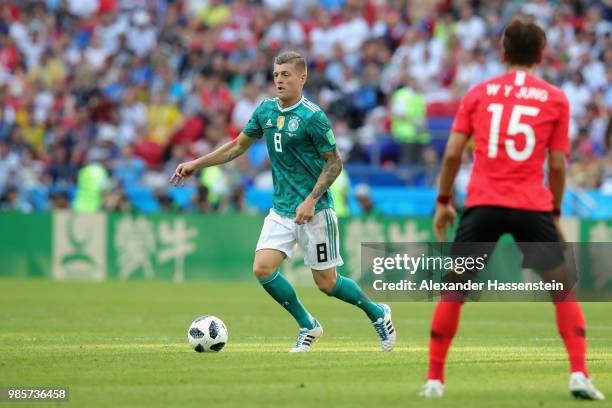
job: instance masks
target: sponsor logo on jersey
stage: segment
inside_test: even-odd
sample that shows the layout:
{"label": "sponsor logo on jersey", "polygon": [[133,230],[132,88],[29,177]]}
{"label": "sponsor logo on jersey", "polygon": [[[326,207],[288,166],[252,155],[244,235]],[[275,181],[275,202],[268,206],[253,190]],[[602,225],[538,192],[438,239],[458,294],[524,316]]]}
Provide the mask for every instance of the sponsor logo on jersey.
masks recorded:
{"label": "sponsor logo on jersey", "polygon": [[277,129],[281,130],[284,126],[285,122],[285,117],[283,116],[279,116],[277,119]]}
{"label": "sponsor logo on jersey", "polygon": [[288,126],[288,130],[292,132],[294,132],[298,129],[299,125],[299,122],[297,118],[293,117],[289,120]]}
{"label": "sponsor logo on jersey", "polygon": [[272,124],[271,119],[268,119],[266,123],[266,126],[272,126]]}

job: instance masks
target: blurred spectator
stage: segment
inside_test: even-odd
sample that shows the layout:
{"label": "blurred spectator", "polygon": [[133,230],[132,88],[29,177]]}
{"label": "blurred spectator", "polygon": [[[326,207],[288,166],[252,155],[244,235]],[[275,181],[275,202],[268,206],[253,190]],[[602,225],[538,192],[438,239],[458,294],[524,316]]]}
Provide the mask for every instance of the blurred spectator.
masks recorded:
{"label": "blurred spectator", "polygon": [[423,185],[427,187],[432,187],[437,188],[438,175],[440,162],[437,150],[430,146],[426,146],[423,152]]}
{"label": "blurred spectator", "polygon": [[123,147],[121,156],[115,163],[113,177],[119,182],[121,186],[132,186],[140,184],[146,170],[146,164],[142,158],[134,155],[134,150],[132,144],[128,144]]}
{"label": "blurred spectator", "polygon": [[148,112],[149,135],[148,138],[162,146],[166,146],[173,133],[178,130],[182,119],[181,114],[176,105],[172,104],[164,90],[154,94]]}
{"label": "blurred spectator", "polygon": [[422,153],[424,145],[430,140],[425,126],[426,116],[426,104],[424,95],[419,92],[417,83],[413,77],[407,77],[402,87],[394,92],[391,98],[392,122],[391,129],[391,133],[395,141],[401,145],[401,162],[414,164],[422,162]]}
{"label": "blurred spectator", "polygon": [[[459,99],[470,86],[500,73],[499,42],[503,27],[517,15],[539,22],[548,34],[548,48],[537,74],[565,90],[571,105],[571,132],[575,154],[571,158],[575,177],[586,189],[609,185],[608,166],[612,127],[612,14],[606,2],[586,0],[559,3],[544,0],[501,2],[310,0],[295,2],[284,0],[177,0],[169,1],[49,0],[45,1],[14,1],[0,6],[0,193],[12,186],[9,208],[45,209],[44,200],[32,199],[48,191],[54,203],[56,190],[70,192],[88,163],[96,162],[109,172],[109,210],[128,211],[128,197],[118,186],[155,190],[170,209],[177,205],[167,201],[165,176],[179,161],[203,154],[238,134],[261,99],[275,96],[271,81],[272,58],[283,48],[296,48],[308,58],[310,74],[305,93],[326,111],[334,129],[339,149],[352,161],[377,166],[413,163],[409,184],[434,185],[440,158]],[[264,145],[258,144],[241,163],[220,168],[202,176],[207,188],[197,192],[199,211],[221,210],[248,211],[239,189],[245,186],[269,187],[271,180]],[[76,193],[79,208],[83,205],[82,193]],[[469,158],[461,171],[469,175]]]}
{"label": "blurred spectator", "polygon": [[156,195],[156,198],[160,205],[162,211],[167,213],[168,212],[174,212],[176,208],[175,207],[172,199],[169,194],[168,194],[164,191],[158,191]]}
{"label": "blurred spectator", "polygon": [[99,0],[67,0],[68,6],[68,11],[73,15],[80,17],[85,17],[90,15],[97,11],[99,6]]}
{"label": "blurred spectator", "polygon": [[86,159],[90,162],[98,162],[103,163],[107,166],[111,167],[116,159],[118,159],[120,152],[115,142],[117,136],[117,132],[115,127],[109,124],[100,125],[98,132],[99,132],[96,142],[88,150]]}
{"label": "blurred spectator", "polygon": [[612,110],[612,66],[608,66],[607,69],[606,74],[607,82],[605,87],[603,91],[604,91],[604,96],[605,104],[608,109],[608,111]]}
{"label": "blurred spectator", "polygon": [[118,144],[123,145],[135,142],[139,136],[142,136],[146,130],[146,128],[148,117],[148,106],[137,99],[136,89],[132,88],[126,90],[123,96],[123,103],[119,111]]}
{"label": "blurred spectator", "polygon": [[588,86],[591,91],[597,91],[606,85],[607,81],[605,67],[602,61],[592,58],[590,53],[584,53],[581,57],[580,64],[580,68]]}
{"label": "blurred spectator", "polygon": [[565,93],[570,103],[570,115],[574,122],[578,118],[585,114],[586,106],[591,99],[591,92],[584,81],[583,74],[579,71],[575,71],[571,76],[571,78],[563,84],[562,89]]}
{"label": "blurred spectator", "polygon": [[334,182],[330,188],[330,191],[334,205],[334,209],[336,213],[337,217],[342,218],[350,216],[350,213],[348,201],[348,196],[350,189],[350,180],[347,170],[343,169],[338,177]]}
{"label": "blurred spectator", "polygon": [[205,186],[201,185],[198,188],[197,193],[194,197],[195,201],[195,205],[196,211],[204,213],[209,213],[213,211],[208,195],[208,190]]}
{"label": "blurred spectator", "polygon": [[10,107],[5,105],[6,100],[0,93],[0,141],[7,141],[12,131],[13,124],[11,116]]}
{"label": "blurred spectator", "polygon": [[233,188],[227,200],[224,204],[222,210],[223,213],[233,213],[252,214],[257,213],[255,209],[249,206],[246,200],[244,188],[238,187],[237,188]]}
{"label": "blurred spectator", "polygon": [[199,12],[198,16],[201,20],[207,27],[214,28],[225,23],[229,21],[231,17],[230,11],[230,7],[221,0],[211,0],[209,6],[204,6],[202,10]]}
{"label": "blurred spectator", "polygon": [[369,29],[368,24],[363,17],[360,2],[348,2],[341,12],[342,22],[336,27],[337,35],[345,53],[351,60],[352,64],[356,64],[358,60],[358,55],[361,47],[368,37],[369,33]]}
{"label": "blurred spectator", "polygon": [[108,190],[110,186],[110,182],[107,170],[101,165],[94,162],[85,166],[79,171],[78,176],[77,189],[74,204],[74,210],[78,213],[94,213],[102,209],[103,199],[104,192]]}
{"label": "blurred spectator", "polygon": [[0,202],[0,210],[4,211],[27,212],[32,211],[32,206],[27,202],[20,197],[17,187],[11,185],[7,187],[4,193],[1,197]]}
{"label": "blurred spectator", "polygon": [[482,18],[474,13],[474,9],[471,5],[465,4],[462,7],[460,12],[461,16],[460,20],[456,24],[455,31],[461,45],[465,50],[470,51],[477,47],[479,42],[483,40],[486,32],[486,27]]}
{"label": "blurred spectator", "polygon": [[305,42],[305,34],[301,25],[298,21],[292,18],[288,10],[277,13],[276,20],[267,31],[263,39],[263,43],[268,46],[275,49],[281,49],[285,48],[298,47]]}
{"label": "blurred spectator", "polygon": [[51,197],[51,210],[66,210],[70,209],[70,203],[69,196],[68,192],[64,191],[57,191],[59,192],[52,193],[50,199]]}
{"label": "blurred spectator", "polygon": [[366,184],[357,184],[354,190],[356,199],[357,199],[362,215],[369,216],[378,214],[371,196],[370,186]]}
{"label": "blurred spectator", "polygon": [[10,183],[14,182],[17,175],[20,164],[19,157],[15,153],[10,151],[10,147],[6,140],[0,140],[0,186],[4,187]]}
{"label": "blurred spectator", "polygon": [[312,49],[312,53],[314,57],[321,57],[325,59],[330,59],[333,55],[334,44],[341,40],[338,36],[337,32],[332,25],[332,20],[330,14],[324,11],[319,14],[319,25],[311,30],[309,34],[309,38]]}
{"label": "blurred spectator", "polygon": [[534,18],[536,23],[543,26],[548,26],[553,7],[548,0],[537,0],[532,2],[529,2],[523,5],[522,9],[523,13]]}
{"label": "blurred spectator", "polygon": [[581,188],[586,189],[593,189],[598,188],[601,182],[602,172],[602,167],[601,162],[597,160],[592,142],[585,137],[578,145],[579,160],[570,166],[570,177],[575,184]]}
{"label": "blurred spectator", "polygon": [[612,150],[609,151],[604,161],[602,179],[601,192],[605,194],[612,195]]}
{"label": "blurred spectator", "polygon": [[250,117],[257,107],[264,99],[259,90],[254,82],[250,81],[245,84],[242,91],[243,97],[237,100],[232,112],[232,124],[237,129],[243,129],[246,125]]}
{"label": "blurred spectator", "polygon": [[58,145],[51,151],[51,161],[47,171],[52,183],[56,185],[72,185],[75,183],[78,170],[77,165],[70,159],[67,148],[62,145]]}
{"label": "blurred spectator", "polygon": [[106,60],[109,56],[112,51],[108,46],[105,47],[99,34],[94,33],[87,48],[85,49],[84,54],[84,59],[87,64],[93,69],[97,71],[101,70],[106,64]]}
{"label": "blurred spectator", "polygon": [[223,171],[220,166],[214,166],[202,170],[200,178],[200,185],[206,188],[208,201],[212,209],[216,211],[220,209],[224,200],[226,199],[230,192],[230,186],[226,179]]}
{"label": "blurred spectator", "polygon": [[136,11],[133,15],[131,24],[127,31],[126,37],[128,49],[141,58],[153,51],[157,44],[157,33],[151,21],[151,17],[147,11],[141,9]]}
{"label": "blurred spectator", "polygon": [[361,128],[368,113],[377,107],[383,104],[385,99],[383,92],[380,86],[380,69],[378,65],[374,63],[370,63],[364,68],[362,76],[359,82],[359,88],[354,91],[349,97],[347,120],[351,129]]}
{"label": "blurred spectator", "polygon": [[101,39],[103,48],[109,56],[117,52],[120,45],[120,37],[126,33],[128,26],[127,18],[117,15],[114,11],[110,10],[109,11],[101,13],[100,18],[100,24],[96,26],[96,29],[93,35],[98,35]]}

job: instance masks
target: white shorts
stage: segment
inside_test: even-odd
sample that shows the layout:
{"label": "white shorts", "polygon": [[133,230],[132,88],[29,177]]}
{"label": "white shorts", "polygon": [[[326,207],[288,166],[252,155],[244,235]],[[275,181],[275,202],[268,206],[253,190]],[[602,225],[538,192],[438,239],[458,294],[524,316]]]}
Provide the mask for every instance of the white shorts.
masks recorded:
{"label": "white shorts", "polygon": [[339,250],[339,238],[337,218],[333,209],[322,210],[315,214],[310,222],[300,225],[296,224],[293,217],[282,216],[271,209],[269,214],[266,218],[257,244],[256,251],[263,249],[275,249],[285,253],[287,257],[291,259],[294,251],[295,245],[299,245],[305,254],[304,263],[312,269],[321,270],[343,265]]}

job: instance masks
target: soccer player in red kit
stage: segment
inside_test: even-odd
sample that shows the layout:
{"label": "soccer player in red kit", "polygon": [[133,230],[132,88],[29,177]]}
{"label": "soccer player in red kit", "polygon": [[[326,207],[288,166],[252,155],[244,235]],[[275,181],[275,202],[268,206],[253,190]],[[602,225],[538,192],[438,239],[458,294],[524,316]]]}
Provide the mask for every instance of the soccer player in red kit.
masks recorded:
{"label": "soccer player in red kit", "polygon": [[[531,265],[536,271],[558,269],[563,262],[561,246],[562,236],[559,221],[565,178],[565,163],[569,148],[568,124],[569,118],[568,100],[561,90],[534,76],[533,72],[541,60],[546,41],[545,32],[535,24],[515,20],[505,28],[502,41],[504,61],[508,68],[507,73],[474,86],[464,97],[455,118],[445,153],[440,176],[439,194],[434,219],[434,233],[437,240],[446,240],[448,227],[454,225],[456,214],[451,202],[454,181],[461,163],[462,154],[470,138],[474,139],[474,164],[467,190],[466,207],[457,230],[453,246],[471,242],[495,243],[502,234],[510,232],[518,243],[551,243],[559,248],[559,256],[546,257],[549,263],[542,266],[540,253],[534,257],[541,266]],[[561,299],[553,297],[558,328],[569,355],[571,370],[569,388],[576,398],[600,400],[605,398],[590,381],[585,362],[586,343],[584,317],[572,291],[568,291]],[[445,292],[436,307],[432,321],[429,351],[429,373],[420,395],[424,397],[442,397],[444,390],[444,367],[448,349],[457,330],[464,294]],[[548,159],[548,188],[544,182],[544,163]]]}

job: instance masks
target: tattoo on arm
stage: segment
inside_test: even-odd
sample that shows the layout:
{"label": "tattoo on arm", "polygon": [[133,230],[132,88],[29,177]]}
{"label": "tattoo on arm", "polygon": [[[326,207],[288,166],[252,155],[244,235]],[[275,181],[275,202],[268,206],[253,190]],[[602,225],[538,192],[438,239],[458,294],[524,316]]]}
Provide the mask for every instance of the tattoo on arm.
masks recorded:
{"label": "tattoo on arm", "polygon": [[315,186],[310,194],[311,198],[318,200],[330,187],[342,171],[342,161],[337,150],[324,153],[321,156],[326,160],[322,171]]}

